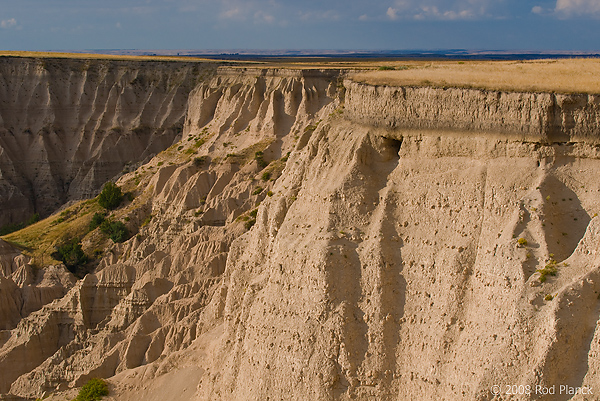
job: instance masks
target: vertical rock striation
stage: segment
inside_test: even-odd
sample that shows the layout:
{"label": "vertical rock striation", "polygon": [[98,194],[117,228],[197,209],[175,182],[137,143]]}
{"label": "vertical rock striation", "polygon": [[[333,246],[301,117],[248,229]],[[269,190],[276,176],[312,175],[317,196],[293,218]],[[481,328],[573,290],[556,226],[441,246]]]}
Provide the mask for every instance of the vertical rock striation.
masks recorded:
{"label": "vertical rock striation", "polygon": [[[0,250],[4,278],[0,278],[0,314],[7,322],[0,332],[0,392],[30,398],[80,385],[90,377],[109,377],[117,400],[155,397],[183,400],[295,400],[514,399],[506,393],[494,398],[492,385],[600,386],[598,371],[600,300],[599,216],[600,204],[598,129],[599,104],[596,96],[490,92],[479,90],[368,86],[341,79],[339,71],[221,68],[189,90],[181,141],[120,180],[123,186],[139,179],[137,201],[141,206],[128,212],[132,222],[151,216],[129,241],[111,248],[91,275],[65,286],[65,294],[24,317],[12,301],[23,294],[14,248]],[[556,276],[540,274],[548,266],[557,270]],[[522,399],[544,399],[530,394]]]}
{"label": "vertical rock striation", "polygon": [[94,196],[105,182],[116,177],[124,169],[131,169],[168,147],[181,136],[188,95],[202,77],[210,73],[212,66],[204,63],[119,61],[113,60],[45,59],[2,57],[0,61],[0,206],[4,212],[0,216],[0,225],[24,221],[36,212],[45,217],[66,202]]}

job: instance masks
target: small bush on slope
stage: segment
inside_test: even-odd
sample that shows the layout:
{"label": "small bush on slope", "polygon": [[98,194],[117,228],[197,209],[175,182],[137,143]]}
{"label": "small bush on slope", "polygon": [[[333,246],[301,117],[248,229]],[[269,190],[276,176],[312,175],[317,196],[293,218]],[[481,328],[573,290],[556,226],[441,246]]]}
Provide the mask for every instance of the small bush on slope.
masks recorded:
{"label": "small bush on slope", "polygon": [[91,222],[90,220],[89,229],[91,231],[100,226],[105,220],[105,215],[102,213],[98,213],[98,212],[93,215]]}
{"label": "small bush on slope", "polygon": [[74,273],[78,270],[79,267],[87,263],[88,259],[82,249],[82,245],[80,241],[76,239],[72,239],[63,245],[58,247],[55,255],[57,259],[61,260],[70,271]]}
{"label": "small bush on slope", "polygon": [[98,198],[99,205],[107,209],[112,210],[117,208],[121,203],[123,199],[123,194],[120,188],[115,184],[111,182],[107,182],[104,186],[102,191]]}
{"label": "small bush on slope", "polygon": [[105,234],[111,238],[115,242],[123,242],[128,239],[129,233],[124,223],[117,221],[113,221],[105,220],[100,226],[100,230]]}
{"label": "small bush on slope", "polygon": [[104,396],[109,395],[108,387],[105,381],[101,379],[92,378],[82,387],[74,401],[98,401]]}

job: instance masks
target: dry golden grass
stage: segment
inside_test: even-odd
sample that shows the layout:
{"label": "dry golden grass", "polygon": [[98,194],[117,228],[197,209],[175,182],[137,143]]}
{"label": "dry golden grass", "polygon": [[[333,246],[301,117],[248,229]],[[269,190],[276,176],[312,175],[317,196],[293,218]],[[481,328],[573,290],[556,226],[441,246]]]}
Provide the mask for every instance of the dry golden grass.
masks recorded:
{"label": "dry golden grass", "polygon": [[117,55],[103,54],[81,53],[51,52],[19,51],[0,51],[0,57],[17,57],[40,58],[56,58],[79,59],[119,60],[146,61],[171,61],[194,62],[215,62],[217,61],[203,58],[176,56],[149,56]]}
{"label": "dry golden grass", "polygon": [[[338,69],[348,72],[355,81],[377,85],[453,87],[466,88],[477,88],[493,90],[600,94],[600,59],[558,59],[519,61],[492,61],[488,60],[448,61],[399,60],[395,61],[358,59],[306,58],[261,61],[243,60],[214,60],[203,58],[172,56],[141,56],[48,52],[0,51],[0,56],[19,57],[91,59],[150,61],[205,62],[225,64],[240,69],[250,67],[265,68],[314,69]],[[379,70],[383,68],[395,68],[395,70]]]}
{"label": "dry golden grass", "polygon": [[353,76],[354,81],[378,85],[451,87],[488,89],[493,90],[600,94],[600,59],[560,59],[558,60],[511,61],[473,61],[395,62],[379,63],[381,67],[387,67],[402,68],[397,70],[378,70],[359,73]]}
{"label": "dry golden grass", "polygon": [[32,257],[34,264],[40,266],[57,263],[61,263],[51,256],[56,250],[56,246],[61,245],[66,241],[73,238],[82,238],[87,234],[89,224],[94,213],[103,210],[94,200],[88,200],[79,202],[71,206],[61,213],[53,215],[21,230],[15,232],[2,237],[6,241],[22,249],[24,254]]}

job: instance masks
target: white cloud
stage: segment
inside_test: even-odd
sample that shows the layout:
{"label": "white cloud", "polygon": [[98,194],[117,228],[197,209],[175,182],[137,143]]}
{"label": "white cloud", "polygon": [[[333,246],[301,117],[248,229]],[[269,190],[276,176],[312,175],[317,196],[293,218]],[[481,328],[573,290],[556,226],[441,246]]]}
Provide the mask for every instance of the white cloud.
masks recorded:
{"label": "white cloud", "polygon": [[390,19],[395,20],[398,18],[398,14],[397,9],[395,9],[391,7],[389,7],[386,13],[386,14]]}
{"label": "white cloud", "polygon": [[534,6],[531,10],[532,13],[537,14],[541,14],[545,11],[544,10],[541,6]]}
{"label": "white cloud", "polygon": [[427,0],[423,1],[417,0],[396,0],[393,5],[387,9],[386,15],[389,19],[396,20],[401,18],[423,20],[427,19],[446,20],[453,20],[470,19],[487,16],[491,16],[491,9],[503,2],[492,0],[456,0],[452,1],[442,0]]}
{"label": "white cloud", "polygon": [[234,7],[227,10],[226,10],[220,14],[221,17],[227,19],[237,19],[243,17],[242,9],[238,7]]}
{"label": "white cloud", "polygon": [[257,11],[254,15],[255,22],[258,23],[269,23],[269,24],[273,23],[275,19],[273,16],[262,11]]}
{"label": "white cloud", "polygon": [[555,10],[556,14],[563,17],[578,16],[595,16],[600,17],[600,0],[557,0]]}
{"label": "white cloud", "polygon": [[0,27],[3,29],[8,29],[13,28],[17,26],[17,22],[15,18],[13,18],[9,19],[0,21]]}

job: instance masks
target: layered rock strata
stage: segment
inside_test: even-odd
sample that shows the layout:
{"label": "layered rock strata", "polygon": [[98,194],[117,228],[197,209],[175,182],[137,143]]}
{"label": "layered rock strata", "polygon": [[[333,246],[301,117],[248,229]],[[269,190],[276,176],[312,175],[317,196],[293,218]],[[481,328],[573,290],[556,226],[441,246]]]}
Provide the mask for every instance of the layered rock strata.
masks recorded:
{"label": "layered rock strata", "polygon": [[[600,183],[593,179],[600,170],[596,98],[592,96],[488,92],[479,90],[375,87],[342,80],[338,71],[245,70],[227,68],[204,80],[190,92],[183,136],[177,146],[142,166],[152,174],[137,188],[150,222],[125,244],[113,246],[93,273],[74,284],[67,294],[1,331],[4,343],[0,351],[0,392],[29,398],[79,385],[92,376],[109,378],[114,399],[263,400],[545,399],[541,394],[508,395],[504,385],[599,387],[600,245]],[[136,176],[132,172],[120,178],[123,185]],[[502,385],[502,394],[494,396],[493,385]]]}

